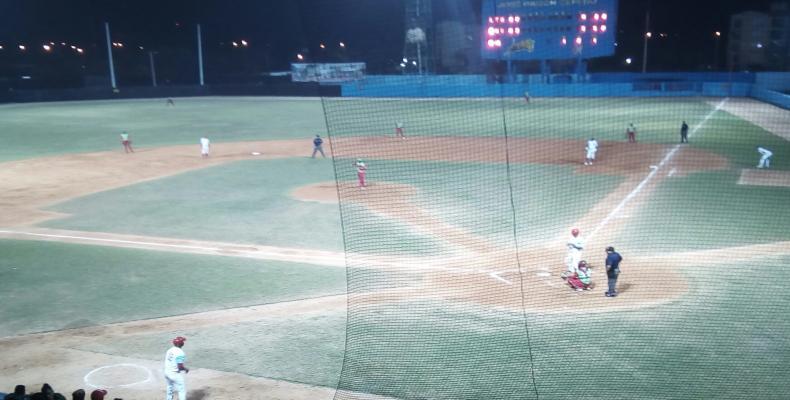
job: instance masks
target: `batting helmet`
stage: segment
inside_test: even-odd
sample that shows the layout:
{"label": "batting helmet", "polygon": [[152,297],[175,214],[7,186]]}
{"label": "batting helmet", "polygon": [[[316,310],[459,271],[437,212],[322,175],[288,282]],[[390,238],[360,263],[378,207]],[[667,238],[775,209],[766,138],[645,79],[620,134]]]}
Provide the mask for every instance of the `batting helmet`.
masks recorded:
{"label": "batting helmet", "polygon": [[578,236],[579,232],[580,232],[578,228],[573,228],[571,231],[571,232],[574,237],[577,236]]}
{"label": "batting helmet", "polygon": [[186,340],[186,338],[179,336],[172,340],[172,343],[176,346],[183,346]]}

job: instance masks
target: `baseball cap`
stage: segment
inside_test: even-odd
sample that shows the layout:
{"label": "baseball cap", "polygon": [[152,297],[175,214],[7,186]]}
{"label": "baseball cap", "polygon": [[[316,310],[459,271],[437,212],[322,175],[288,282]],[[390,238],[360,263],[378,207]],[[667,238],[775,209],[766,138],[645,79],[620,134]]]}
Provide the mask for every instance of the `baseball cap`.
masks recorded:
{"label": "baseball cap", "polygon": [[610,246],[609,245],[606,249],[607,252],[611,252],[615,251],[614,248],[615,247]]}

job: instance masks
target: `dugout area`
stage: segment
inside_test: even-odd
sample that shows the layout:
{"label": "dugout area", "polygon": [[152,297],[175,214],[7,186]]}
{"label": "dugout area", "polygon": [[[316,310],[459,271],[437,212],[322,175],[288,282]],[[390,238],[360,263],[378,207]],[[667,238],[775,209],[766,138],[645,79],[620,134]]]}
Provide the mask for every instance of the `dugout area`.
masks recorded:
{"label": "dugout area", "polygon": [[[724,98],[608,99],[539,99],[526,106],[518,99],[308,99],[198,98],[179,100],[178,109],[166,109],[159,100],[60,103],[0,106],[0,131],[10,132],[0,166],[0,199],[6,210],[0,218],[0,283],[5,305],[0,313],[0,383],[7,386],[47,374],[56,387],[82,382],[113,387],[120,397],[145,399],[162,397],[161,357],[171,336],[188,336],[190,394],[216,399],[263,395],[269,398],[329,399],[598,398],[603,392],[633,398],[781,398],[788,388],[788,294],[775,282],[754,277],[772,276],[790,261],[788,187],[741,183],[756,160],[753,142],[771,147],[776,154],[790,154],[788,142],[759,121],[760,103],[748,103],[737,109]],[[594,290],[573,293],[560,278],[569,228],[579,226],[586,241],[585,257],[593,266]],[[602,263],[606,245],[614,245],[624,256],[620,298],[605,299]],[[139,152],[124,155],[110,129],[128,128]],[[583,166],[584,142],[593,135],[602,143],[595,166]],[[197,125],[212,134],[212,156],[206,161],[199,158]],[[317,132],[326,137],[327,159],[310,159],[311,139]],[[368,188],[360,190],[352,163],[359,157],[368,165]],[[681,118],[693,128],[689,147],[676,144]],[[630,121],[638,126],[637,144],[625,143],[624,129]],[[788,158],[776,157],[771,173],[790,170]],[[403,121],[406,139],[394,138],[395,121]]]}

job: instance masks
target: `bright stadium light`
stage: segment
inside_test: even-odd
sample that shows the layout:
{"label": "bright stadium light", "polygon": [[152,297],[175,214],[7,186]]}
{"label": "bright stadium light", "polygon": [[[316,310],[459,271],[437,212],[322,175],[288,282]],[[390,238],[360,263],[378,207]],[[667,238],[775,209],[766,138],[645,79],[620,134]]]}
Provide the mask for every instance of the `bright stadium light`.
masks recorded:
{"label": "bright stadium light", "polygon": [[497,30],[493,27],[489,27],[487,30],[488,35],[490,36],[494,36],[497,32]]}
{"label": "bright stadium light", "polygon": [[239,47],[239,44],[237,42],[233,41],[232,44],[233,47]]}
{"label": "bright stadium light", "polygon": [[721,32],[719,31],[717,31],[714,33],[716,37],[720,37],[721,36]]}
{"label": "bright stadium light", "polygon": [[561,44],[564,45],[562,46],[567,45],[567,39],[564,35],[561,39]]}
{"label": "bright stadium light", "polygon": [[344,42],[339,42],[339,47],[343,48],[347,47],[346,46]]}
{"label": "bright stadium light", "polygon": [[580,32],[584,33],[584,31],[585,33],[587,29],[585,25],[581,25],[580,28]]}
{"label": "bright stadium light", "polygon": [[4,49],[3,45],[0,45],[0,50],[3,50]]}
{"label": "bright stadium light", "polygon": [[301,54],[297,54],[297,59],[301,61],[302,60],[304,60],[304,56]]}
{"label": "bright stadium light", "polygon": [[647,38],[652,38],[652,32],[647,32],[646,35]]}
{"label": "bright stadium light", "polygon": [[242,46],[246,47],[248,46],[248,42],[245,40],[241,40],[241,44]]}
{"label": "bright stadium light", "polygon": [[73,50],[75,50],[78,48],[74,45],[72,45],[69,47]]}
{"label": "bright stadium light", "polygon": [[84,52],[85,51],[81,48],[77,48],[76,50],[79,54],[83,54]]}
{"label": "bright stadium light", "polygon": [[508,22],[512,24],[513,22],[514,24],[514,17],[512,16],[508,16]]}
{"label": "bright stadium light", "polygon": [[413,60],[412,63],[412,65],[416,66],[417,65],[417,61],[415,60]]}
{"label": "bright stadium light", "polygon": [[587,20],[587,15],[586,13],[582,13],[580,16],[580,19],[583,20]]}
{"label": "bright stadium light", "polygon": [[608,19],[608,14],[606,13],[602,13],[601,15],[601,19],[605,21]]}
{"label": "bright stadium light", "polygon": [[520,16],[515,16],[514,19],[515,22],[518,23],[519,23],[521,19]]}
{"label": "bright stadium light", "polygon": [[593,15],[593,19],[596,21],[598,21],[600,18],[600,14],[596,13]]}
{"label": "bright stadium light", "polygon": [[489,39],[487,42],[487,45],[489,48],[493,48],[494,46],[494,41],[493,39]]}
{"label": "bright stadium light", "polygon": [[507,28],[507,32],[509,35],[513,35],[514,31],[515,30],[511,27],[509,27]]}
{"label": "bright stadium light", "polygon": [[632,58],[628,57],[630,58],[626,58],[625,61],[625,63],[630,65],[632,62]]}
{"label": "bright stadium light", "polygon": [[403,62],[399,64],[400,66],[400,67],[404,68],[406,67],[406,63]]}
{"label": "bright stadium light", "polygon": [[607,26],[605,25],[601,25],[600,30],[602,32],[606,32],[607,28]]}
{"label": "bright stadium light", "polygon": [[502,44],[501,40],[498,39],[494,41],[494,43],[496,47],[501,47],[502,45]]}
{"label": "bright stadium light", "polygon": [[595,45],[599,42],[598,41],[597,37],[593,37],[592,40],[592,44]]}
{"label": "bright stadium light", "polygon": [[582,38],[580,37],[576,37],[575,42],[577,45],[581,45],[582,43]]}
{"label": "bright stadium light", "polygon": [[18,45],[19,50],[24,51],[26,50],[26,46],[24,45],[20,45],[22,44]]}
{"label": "bright stadium light", "polygon": [[517,35],[521,34],[519,33],[521,32],[519,27],[517,27],[513,30],[515,30],[515,34]]}
{"label": "bright stadium light", "polygon": [[599,31],[599,27],[597,25],[593,25],[592,30],[594,31],[592,32],[597,32]]}
{"label": "bright stadium light", "polygon": [[52,47],[50,45],[46,44],[45,43],[42,47],[44,51],[48,52],[52,50]]}
{"label": "bright stadium light", "polygon": [[320,43],[319,47],[322,49],[325,49],[326,48],[325,44],[321,43]]}
{"label": "bright stadium light", "polygon": [[404,57],[402,60],[403,63],[407,63],[408,61],[408,59]]}

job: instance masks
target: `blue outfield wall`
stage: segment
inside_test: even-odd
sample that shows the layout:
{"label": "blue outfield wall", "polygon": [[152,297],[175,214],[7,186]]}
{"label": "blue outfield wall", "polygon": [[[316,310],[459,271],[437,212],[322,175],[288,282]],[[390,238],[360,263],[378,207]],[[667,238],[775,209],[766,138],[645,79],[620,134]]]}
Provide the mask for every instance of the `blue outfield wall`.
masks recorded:
{"label": "blue outfield wall", "polygon": [[567,75],[557,75],[545,77],[540,75],[519,75],[514,80],[518,83],[490,83],[485,75],[371,75],[360,81],[342,84],[341,96],[348,97],[521,97],[526,92],[535,97],[688,97],[695,96],[718,97],[753,97],[790,110],[788,96],[778,91],[790,86],[790,73],[774,73],[763,73],[605,73],[584,75],[581,82],[573,82],[574,78]]}

